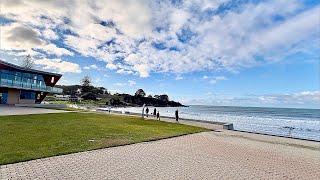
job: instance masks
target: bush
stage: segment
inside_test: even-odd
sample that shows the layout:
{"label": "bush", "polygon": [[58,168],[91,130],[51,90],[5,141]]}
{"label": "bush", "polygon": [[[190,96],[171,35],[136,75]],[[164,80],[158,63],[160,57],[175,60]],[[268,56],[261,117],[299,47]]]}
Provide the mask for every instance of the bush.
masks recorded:
{"label": "bush", "polygon": [[96,95],[90,92],[86,93],[80,97],[83,98],[85,100],[97,100],[97,99]]}

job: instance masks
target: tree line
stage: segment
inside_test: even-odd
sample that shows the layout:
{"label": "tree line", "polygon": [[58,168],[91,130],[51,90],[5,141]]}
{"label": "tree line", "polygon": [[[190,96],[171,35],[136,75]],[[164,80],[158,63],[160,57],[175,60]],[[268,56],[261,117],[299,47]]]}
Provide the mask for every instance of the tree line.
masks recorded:
{"label": "tree line", "polygon": [[177,106],[183,106],[180,102],[170,101],[168,95],[164,94],[160,95],[153,95],[155,96],[149,95],[147,97],[145,92],[142,88],[137,90],[134,95],[126,94],[125,93],[119,94],[120,93],[111,94],[106,88],[102,87],[96,87],[92,85],[91,77],[86,76],[81,80],[80,85],[71,85],[67,86],[61,85],[56,86],[63,89],[63,94],[66,95],[76,96],[80,97],[84,100],[94,100],[92,101],[104,100],[106,105],[115,106],[141,106],[144,104],[151,106],[159,106],[163,107],[170,106],[176,107]]}

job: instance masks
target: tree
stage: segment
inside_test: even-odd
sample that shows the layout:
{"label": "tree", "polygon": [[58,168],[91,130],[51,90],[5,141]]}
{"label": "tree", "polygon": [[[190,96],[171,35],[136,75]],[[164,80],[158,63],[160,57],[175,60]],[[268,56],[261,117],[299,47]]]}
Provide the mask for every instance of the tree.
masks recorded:
{"label": "tree", "polygon": [[86,92],[88,93],[83,93],[85,94],[80,97],[83,98],[85,100],[96,100],[97,99],[96,95],[90,92]]}
{"label": "tree", "polygon": [[104,93],[104,89],[106,88],[100,87],[92,87],[91,92],[97,95],[103,95]]}
{"label": "tree", "polygon": [[84,86],[91,86],[91,78],[88,76],[84,76],[84,77],[81,81],[81,85]]}
{"label": "tree", "polygon": [[113,96],[109,101],[109,105],[114,106],[122,105],[121,104],[121,102],[118,96]]}
{"label": "tree", "polygon": [[144,97],[146,96],[146,94],[143,89],[138,89],[135,94],[135,96],[139,96]]}
{"label": "tree", "polygon": [[27,69],[31,69],[34,65],[34,61],[31,56],[32,55],[27,55],[23,60],[21,64],[21,66]]}
{"label": "tree", "polygon": [[159,98],[161,101],[167,101],[165,102],[169,101],[169,99],[168,95],[164,94],[162,95],[160,95]]}
{"label": "tree", "polygon": [[93,88],[93,86],[91,84],[91,78],[89,76],[85,76],[81,81],[81,92],[83,93],[90,92]]}

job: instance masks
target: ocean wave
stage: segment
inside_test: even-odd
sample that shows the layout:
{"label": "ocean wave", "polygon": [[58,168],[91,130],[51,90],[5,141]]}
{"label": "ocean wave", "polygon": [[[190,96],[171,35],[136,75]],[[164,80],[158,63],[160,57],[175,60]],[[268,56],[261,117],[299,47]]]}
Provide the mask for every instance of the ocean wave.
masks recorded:
{"label": "ocean wave", "polygon": [[[179,117],[198,120],[233,123],[234,129],[238,130],[262,133],[300,138],[316,140],[320,140],[320,110],[295,109],[275,108],[264,108],[230,107],[202,106],[191,106],[187,107],[179,107]],[[174,113],[177,108],[169,107],[156,107],[161,116],[165,116],[174,117]],[[137,113],[142,113],[142,107],[129,107],[127,108],[119,108],[113,109],[119,111],[125,111]],[[153,112],[153,107],[149,107],[150,111]]]}

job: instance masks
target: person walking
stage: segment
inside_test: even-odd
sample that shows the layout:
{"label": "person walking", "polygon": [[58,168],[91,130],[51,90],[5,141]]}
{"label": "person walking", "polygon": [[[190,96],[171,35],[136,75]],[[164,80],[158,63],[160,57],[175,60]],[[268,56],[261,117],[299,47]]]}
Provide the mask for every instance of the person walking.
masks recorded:
{"label": "person walking", "polygon": [[148,118],[149,109],[147,106],[146,111],[146,115]]}
{"label": "person walking", "polygon": [[175,112],[175,115],[176,121],[177,123],[179,119],[178,108]]}
{"label": "person walking", "polygon": [[154,117],[155,117],[157,113],[156,109],[155,107],[153,113]]}
{"label": "person walking", "polygon": [[160,117],[159,110],[156,115],[158,121],[159,120],[160,122]]}

